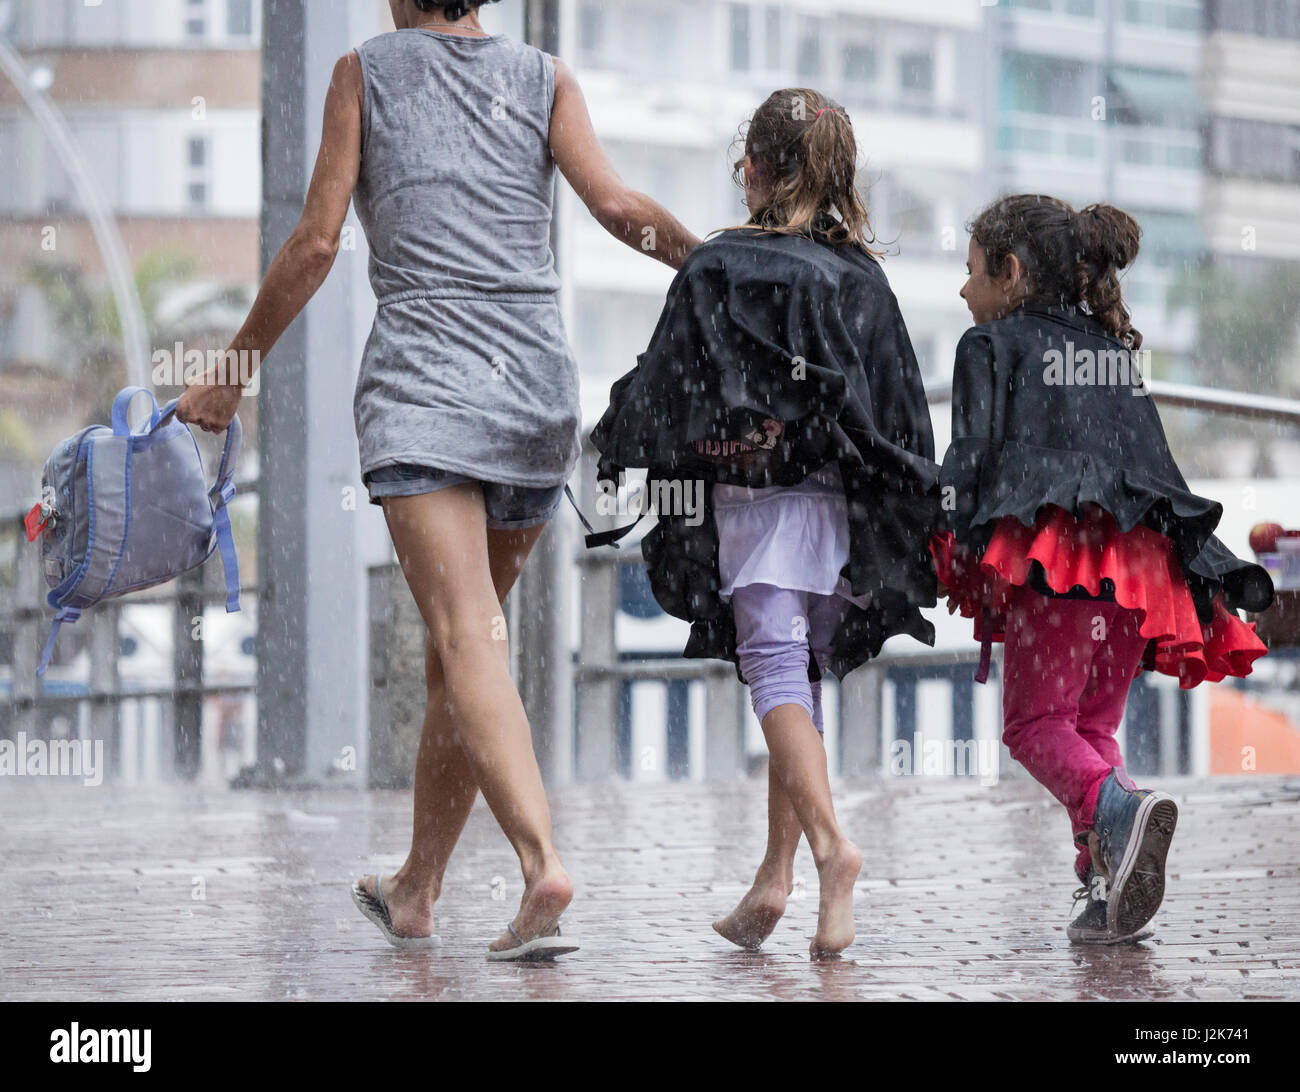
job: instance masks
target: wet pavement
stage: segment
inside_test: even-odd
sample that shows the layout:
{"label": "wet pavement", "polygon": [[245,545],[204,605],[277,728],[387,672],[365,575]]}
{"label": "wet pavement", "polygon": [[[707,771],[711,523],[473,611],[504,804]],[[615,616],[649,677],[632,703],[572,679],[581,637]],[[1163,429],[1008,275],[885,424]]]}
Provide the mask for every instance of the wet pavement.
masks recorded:
{"label": "wet pavement", "polygon": [[565,923],[584,948],[552,967],[487,964],[484,947],[511,916],[521,890],[513,855],[480,800],[451,866],[437,926],[444,943],[437,952],[396,952],[351,904],[347,887],[355,874],[400,863],[408,835],[409,795],[396,792],[236,792],[173,786],[159,788],[89,787],[14,777],[0,783],[0,1000],[505,999],[1300,999],[1300,778],[1164,780],[1182,814],[1171,854],[1168,894],[1153,939],[1134,947],[1080,949],[1063,934],[1075,886],[1067,819],[1037,786],[1018,778],[985,789],[961,780],[887,779],[841,785],[836,796],[842,824],[865,854],[857,895],[858,939],[838,963],[811,963],[806,954],[816,915],[816,875],[805,844],[799,849],[796,898],[762,954],[745,954],[714,934],[708,924],[740,898],[762,851],[766,780],[739,783],[571,786],[552,793],[558,842],[578,891]]}

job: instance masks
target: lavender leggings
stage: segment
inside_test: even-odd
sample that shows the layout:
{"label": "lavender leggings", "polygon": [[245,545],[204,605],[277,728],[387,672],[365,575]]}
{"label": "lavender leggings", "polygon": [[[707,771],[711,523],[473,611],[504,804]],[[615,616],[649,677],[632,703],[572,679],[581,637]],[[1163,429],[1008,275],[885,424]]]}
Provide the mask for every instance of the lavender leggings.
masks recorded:
{"label": "lavender leggings", "polygon": [[819,733],[823,731],[820,682],[811,682],[808,677],[809,655],[815,656],[818,665],[825,663],[831,641],[841,621],[846,603],[840,597],[786,589],[766,584],[753,584],[734,589],[732,602],[737,632],[737,653],[742,674],[748,684],[754,712],[760,720],[779,704],[799,704],[807,711]]}

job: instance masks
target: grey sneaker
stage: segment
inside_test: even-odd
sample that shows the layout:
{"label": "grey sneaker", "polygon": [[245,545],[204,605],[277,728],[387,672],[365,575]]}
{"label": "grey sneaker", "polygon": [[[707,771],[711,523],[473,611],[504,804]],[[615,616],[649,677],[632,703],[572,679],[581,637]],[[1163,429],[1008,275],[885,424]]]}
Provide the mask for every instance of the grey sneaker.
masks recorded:
{"label": "grey sneaker", "polygon": [[1107,945],[1138,942],[1152,935],[1152,930],[1146,929],[1127,935],[1113,934],[1108,924],[1107,884],[1105,879],[1090,865],[1080,888],[1074,892],[1075,906],[1081,900],[1086,900],[1085,909],[1066,927],[1067,936],[1073,943]]}
{"label": "grey sneaker", "polygon": [[1165,883],[1165,862],[1177,820],[1177,805],[1168,794],[1150,790],[1123,788],[1112,769],[1098,792],[1093,828],[1098,840],[1098,851],[1094,857],[1107,881],[1107,926],[1112,934],[1123,937],[1133,935],[1153,918],[1163,899]]}

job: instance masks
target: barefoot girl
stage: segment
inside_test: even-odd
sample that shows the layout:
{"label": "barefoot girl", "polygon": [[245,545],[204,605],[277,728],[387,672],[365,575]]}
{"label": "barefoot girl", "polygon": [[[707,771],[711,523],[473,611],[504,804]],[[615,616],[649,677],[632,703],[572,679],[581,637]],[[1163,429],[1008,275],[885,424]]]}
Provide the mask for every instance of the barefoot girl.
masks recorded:
{"label": "barefoot girl", "polygon": [[942,530],[933,543],[939,579],[949,590],[949,607],[973,618],[982,649],[979,682],[987,676],[989,642],[1006,639],[1003,672],[1004,741],[1015,758],[1068,809],[1077,847],[1076,870],[1087,906],[1066,931],[1075,943],[1110,943],[1138,939],[1163,900],[1165,860],[1177,818],[1176,803],[1164,793],[1134,788],[1115,739],[1133,677],[1144,667],[1175,676],[1183,687],[1245,674],[1266,649],[1234,609],[1263,610],[1272,599],[1272,583],[1262,568],[1235,558],[1213,534],[1223,507],[1190,492],[1170,453],[1158,413],[1142,384],[1137,353],[1142,341],[1123,304],[1118,275],[1138,254],[1139,227],[1129,215],[1104,203],[1077,211],[1054,197],[1019,195],[1003,198],[982,211],[971,224],[967,281],[961,292],[977,324],[958,344],[953,387],[953,441],[941,473]]}
{"label": "barefoot girl", "polygon": [[[399,561],[428,628],[427,705],[415,772],[413,836],[409,855],[395,875],[363,877],[353,885],[353,901],[396,947],[434,945],[434,908],[449,858],[480,790],[520,860],[525,886],[518,914],[489,949],[489,959],[548,958],[574,947],[557,934],[573,888],[553,844],[550,815],[522,703],[509,675],[507,642],[498,639],[503,600],[556,506],[579,452],[577,375],[556,302],[558,282],[549,245],[554,167],[558,166],[597,219],[615,236],[640,249],[645,225],[654,227],[655,257],[675,267],[698,241],[659,205],[623,185],[596,140],[579,86],[559,61],[527,45],[485,33],[475,17],[480,1],[389,0],[396,31],[372,39],[337,62],[326,102],[321,147],[302,218],[272,265],[232,350],[269,350],[328,274],[350,198],[366,231],[377,312],[360,370],[354,403],[363,475],[373,503],[382,505]],[[183,395],[178,416],[209,429],[225,428],[242,393],[211,375]]]}
{"label": "barefoot girl", "polygon": [[[683,483],[678,490],[659,488],[658,523],[642,542],[655,597],[669,613],[693,622],[686,656],[732,659],[747,684],[769,748],[769,842],[752,889],[716,930],[744,948],[760,946],[784,911],[799,834],[806,833],[819,875],[819,916],[812,954],[838,954],[854,937],[852,895],[862,856],[836,823],[821,736],[820,676],[841,676],[878,652],[884,639],[901,632],[933,644],[933,629],[917,610],[936,601],[927,544],[936,476],[931,427],[917,364],[893,294],[869,246],[870,224],[855,183],[857,146],[844,109],[811,89],[785,89],[772,94],[752,115],[739,164],[751,218],[698,247],[676,277],[648,351],[612,391],[611,405],[593,435],[606,482],[626,467],[648,467],[650,483]],[[703,481],[704,517],[662,500],[695,495],[689,481]]]}

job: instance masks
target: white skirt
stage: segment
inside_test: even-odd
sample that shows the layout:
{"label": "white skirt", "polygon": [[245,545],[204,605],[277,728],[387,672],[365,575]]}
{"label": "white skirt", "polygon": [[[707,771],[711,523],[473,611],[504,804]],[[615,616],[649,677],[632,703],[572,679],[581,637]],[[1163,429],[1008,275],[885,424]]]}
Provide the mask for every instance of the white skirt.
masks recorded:
{"label": "white skirt", "polygon": [[752,488],[715,484],[712,495],[719,543],[720,597],[728,600],[736,587],[760,584],[824,595],[837,595],[865,609],[870,597],[852,595],[849,583],[840,573],[848,561],[850,540],[846,501],[837,464],[831,463],[793,486]]}

